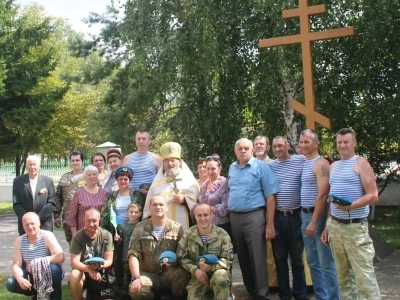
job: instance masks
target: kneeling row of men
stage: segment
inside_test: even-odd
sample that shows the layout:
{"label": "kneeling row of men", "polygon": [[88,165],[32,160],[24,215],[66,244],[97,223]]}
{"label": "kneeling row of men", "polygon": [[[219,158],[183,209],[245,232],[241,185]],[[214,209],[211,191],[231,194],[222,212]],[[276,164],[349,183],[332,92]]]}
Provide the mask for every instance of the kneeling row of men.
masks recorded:
{"label": "kneeling row of men", "polygon": [[[212,212],[208,204],[197,204],[193,211],[197,224],[184,232],[180,224],[167,218],[168,204],[162,195],[154,195],[150,201],[151,218],[145,220],[137,225],[130,240],[128,253],[126,258],[129,269],[123,271],[130,277],[124,285],[123,297],[127,299],[155,299],[160,293],[169,292],[174,299],[206,299],[213,294],[215,299],[229,299],[231,287],[231,270],[233,259],[233,248],[229,235],[222,229],[213,225],[211,221]],[[13,275],[6,283],[8,291],[36,297],[40,300],[45,294],[50,294],[50,300],[62,299],[61,284],[64,273],[61,265],[65,258],[61,247],[52,232],[40,230],[40,220],[36,214],[31,212],[24,215],[23,224],[26,233],[16,239],[13,263]],[[103,270],[112,267],[114,246],[111,233],[99,227],[101,213],[93,208],[85,211],[85,226],[75,234],[70,246],[71,262],[72,269],[69,284],[75,300],[81,300],[84,288],[89,288],[104,281]],[[87,260],[94,257],[103,257],[102,263],[86,264]]]}

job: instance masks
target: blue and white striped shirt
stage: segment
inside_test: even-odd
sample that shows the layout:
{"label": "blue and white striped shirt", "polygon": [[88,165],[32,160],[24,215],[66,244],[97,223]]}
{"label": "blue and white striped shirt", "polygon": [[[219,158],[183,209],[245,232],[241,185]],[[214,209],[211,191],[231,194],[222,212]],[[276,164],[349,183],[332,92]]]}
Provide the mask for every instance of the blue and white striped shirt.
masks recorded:
{"label": "blue and white striped shirt", "polygon": [[[365,191],[361,181],[360,177],[354,170],[354,163],[358,156],[356,155],[351,158],[346,160],[341,160],[336,163],[331,171],[329,183],[330,183],[330,193],[331,193],[339,197],[347,198],[353,202],[361,197],[365,195]],[[333,203],[331,203],[331,215],[337,218],[342,219],[347,219],[360,218],[367,217],[369,213],[369,206],[367,205],[363,207],[352,210],[350,212],[344,211],[337,209]]]}
{"label": "blue and white striped shirt", "polygon": [[130,188],[139,191],[139,186],[144,183],[152,183],[157,173],[157,168],[156,164],[154,160],[154,153],[150,152],[143,154],[138,154],[137,152],[133,152],[130,157],[128,164],[128,167],[132,168],[133,174],[132,179],[130,183]]}
{"label": "blue and white striped shirt", "polygon": [[306,208],[310,208],[315,206],[315,202],[318,194],[318,188],[316,175],[313,171],[313,167],[316,161],[322,157],[318,156],[309,160],[308,159],[304,162],[301,178],[301,206]]}
{"label": "blue and white striped shirt", "polygon": [[290,158],[284,161],[277,160],[277,159],[270,163],[272,170],[276,177],[281,188],[281,191],[276,194],[276,209],[283,210],[290,210],[295,209],[300,207],[301,203],[300,195],[301,191],[301,176],[304,163],[306,159],[303,155],[292,155]]}
{"label": "blue and white striped shirt", "polygon": [[157,238],[157,240],[160,240],[165,226],[159,227],[157,227],[153,226],[153,231],[155,234]]}
{"label": "blue and white striped shirt", "polygon": [[33,259],[38,258],[49,256],[51,255],[50,250],[46,247],[44,239],[44,235],[46,231],[42,230],[40,230],[40,234],[38,239],[35,244],[29,244],[26,234],[22,235],[21,240],[21,249],[23,260],[25,261],[27,268]]}

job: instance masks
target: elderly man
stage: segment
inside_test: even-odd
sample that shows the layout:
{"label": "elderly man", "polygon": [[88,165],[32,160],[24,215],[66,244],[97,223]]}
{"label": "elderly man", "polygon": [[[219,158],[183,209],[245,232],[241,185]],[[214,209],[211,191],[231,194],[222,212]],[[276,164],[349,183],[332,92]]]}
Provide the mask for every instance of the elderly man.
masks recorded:
{"label": "elderly man", "polygon": [[40,222],[40,228],[49,231],[53,231],[53,225],[52,216],[55,203],[55,193],[54,184],[51,178],[39,174],[40,166],[40,158],[36,156],[31,155],[26,158],[26,166],[28,173],[16,177],[13,182],[13,208],[18,218],[18,230],[20,235],[25,234],[22,224],[22,218],[25,213],[30,212],[35,212],[39,216]]}
{"label": "elderly man", "polygon": [[[99,227],[100,221],[100,212],[94,208],[90,208],[85,212],[84,219],[84,228],[80,229],[73,237],[71,242],[70,249],[71,267],[72,269],[70,277],[70,287],[75,300],[81,300],[84,287],[86,287],[91,290],[98,290],[100,285],[99,284],[103,279],[102,277],[104,270],[111,267],[113,260],[113,249],[114,251],[113,241],[111,233]],[[94,257],[100,257],[104,259],[104,264],[100,266],[96,264],[85,264],[84,261]]]}
{"label": "elderly man", "polygon": [[190,274],[175,262],[171,263],[168,260],[160,264],[159,259],[161,254],[166,251],[176,252],[178,244],[182,236],[183,232],[182,225],[167,218],[168,204],[164,196],[160,195],[153,195],[149,202],[150,207],[151,217],[137,225],[131,237],[129,251],[128,250],[129,268],[132,276],[129,290],[131,298],[135,300],[152,300],[162,290],[168,290],[172,292],[173,299],[186,299],[186,286],[190,279]]}
{"label": "elderly man", "polygon": [[273,160],[268,156],[268,152],[270,149],[270,143],[268,137],[260,135],[254,139],[254,152],[256,155],[257,159],[264,161],[268,163],[272,162]]}
{"label": "elderly man", "polygon": [[[337,149],[340,155],[340,160],[333,163],[330,167],[330,196],[347,200],[349,205],[330,204],[332,218],[327,221],[330,238],[330,243],[336,264],[339,283],[343,299],[364,299],[377,300],[381,298],[373,266],[374,250],[373,243],[368,233],[368,224],[367,217],[369,213],[369,206],[378,200],[378,192],[374,172],[366,158],[356,155],[355,150],[356,142],[355,133],[350,129],[345,128],[338,131],[336,139]],[[327,236],[323,233],[322,239],[327,243]]]}
{"label": "elderly man", "polygon": [[151,138],[149,132],[145,131],[138,131],[135,136],[135,140],[137,151],[125,156],[122,165],[130,167],[133,171],[133,175],[130,184],[130,188],[140,192],[144,197],[143,201],[146,197],[148,188],[139,188],[143,184],[151,184],[153,181],[157,173],[162,166],[162,161],[161,157],[149,151],[149,146],[151,142]]}
{"label": "elderly man", "polygon": [[[279,293],[280,300],[290,300],[293,295],[296,300],[306,300],[306,284],[304,266],[302,255],[304,250],[304,244],[301,229],[301,203],[300,194],[302,169],[306,158],[302,155],[289,155],[290,146],[286,138],[281,136],[278,136],[273,139],[272,146],[274,154],[277,159],[273,161],[270,165],[281,187],[281,191],[276,194],[276,205],[274,221],[276,236],[272,241],[272,246],[276,265]],[[289,278],[288,255],[290,256],[293,278],[293,293],[290,287]]]}
{"label": "elderly man", "polygon": [[181,160],[181,147],[178,143],[170,142],[162,145],[160,149],[161,156],[163,160],[163,168],[160,169],[149,190],[143,213],[143,218],[150,216],[149,205],[149,200],[156,194],[161,194],[166,198],[169,205],[168,218],[181,224],[184,230],[188,229],[190,225],[190,212],[196,203],[199,191],[199,186],[195,178],[183,160]]}
{"label": "elderly man", "polygon": [[273,239],[275,235],[273,222],[274,218],[275,198],[274,194],[280,191],[279,185],[269,165],[253,157],[253,145],[250,140],[243,138],[237,141],[235,145],[235,153],[238,160],[230,165],[228,181],[229,191],[229,197],[228,208],[230,212],[230,220],[234,242],[237,248],[238,257],[244,283],[251,299],[267,299],[268,288],[268,280],[267,267],[265,258],[266,248],[266,239]]}
{"label": "elderly man", "polygon": [[330,167],[329,162],[319,155],[318,150],[319,139],[317,134],[314,130],[306,129],[301,134],[299,144],[306,161],[303,166],[301,178],[301,201],[302,211],[301,215],[302,221],[302,231],[308,266],[310,267],[313,288],[317,299],[322,300],[340,300],[340,293],[335,264],[331,250],[329,246],[323,244],[320,238],[325,226],[328,212],[327,197],[329,190],[329,171]]}
{"label": "elderly man", "polygon": [[[61,220],[63,223],[63,228],[65,236],[67,242],[70,243],[72,238],[71,228],[66,224],[66,220],[69,214],[70,205],[74,194],[77,189],[85,185],[85,182],[82,165],[83,163],[83,154],[78,151],[73,151],[70,155],[70,163],[73,170],[62,175],[59,181],[56,192],[56,206],[54,209],[54,225],[59,228],[61,225]],[[61,214],[62,212],[62,220],[60,219]]]}
{"label": "elderly man", "polygon": [[[192,274],[191,279],[187,287],[188,295],[188,300],[199,300],[208,299],[207,292],[213,292],[215,300],[225,300],[230,298],[230,291],[231,275],[230,271],[233,260],[233,246],[229,234],[221,228],[213,225],[211,220],[212,214],[211,207],[205,203],[200,203],[192,210],[198,225],[192,227],[185,232],[179,243],[177,251],[181,266]],[[215,262],[202,261],[200,257],[205,254],[210,254],[217,259]]]}
{"label": "elderly man", "polygon": [[[40,229],[40,217],[35,213],[29,212],[23,215],[22,221],[23,227],[26,233],[16,239],[14,247],[14,251],[12,271],[13,276],[7,280],[6,287],[9,292],[21,294],[41,299],[50,292],[50,300],[61,300],[62,296],[61,283],[64,275],[64,271],[61,265],[65,259],[63,251],[52,232]],[[20,268],[25,261],[26,269]]]}

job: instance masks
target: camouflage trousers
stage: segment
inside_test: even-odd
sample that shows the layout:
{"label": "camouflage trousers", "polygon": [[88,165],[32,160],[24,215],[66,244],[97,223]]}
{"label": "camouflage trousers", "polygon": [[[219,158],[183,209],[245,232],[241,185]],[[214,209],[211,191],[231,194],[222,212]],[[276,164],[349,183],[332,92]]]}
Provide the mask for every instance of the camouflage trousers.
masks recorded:
{"label": "camouflage trousers", "polygon": [[140,292],[132,293],[129,287],[129,294],[132,300],[151,300],[155,298],[156,294],[166,290],[171,291],[173,299],[186,299],[187,292],[186,291],[186,287],[190,279],[190,273],[188,272],[180,266],[174,266],[166,269],[160,274],[156,273],[152,273],[140,270],[140,278],[143,284]]}
{"label": "camouflage trousers", "polygon": [[66,224],[66,220],[68,216],[69,213],[63,213],[62,218],[62,223],[63,229],[65,236],[66,240],[70,245],[72,238],[71,227]]}
{"label": "camouflage trousers", "polygon": [[230,290],[231,276],[229,271],[222,269],[214,271],[207,286],[198,281],[193,275],[187,287],[188,296],[187,299],[190,300],[205,300],[209,299],[209,292],[213,292],[214,298],[216,300],[226,300],[230,295]]}
{"label": "camouflage trousers", "polygon": [[381,299],[380,293],[373,267],[373,260],[375,253],[372,240],[369,235],[368,230],[368,223],[359,223],[343,224],[334,220],[327,222],[330,238],[330,244],[336,265],[341,294],[343,300],[377,300]]}

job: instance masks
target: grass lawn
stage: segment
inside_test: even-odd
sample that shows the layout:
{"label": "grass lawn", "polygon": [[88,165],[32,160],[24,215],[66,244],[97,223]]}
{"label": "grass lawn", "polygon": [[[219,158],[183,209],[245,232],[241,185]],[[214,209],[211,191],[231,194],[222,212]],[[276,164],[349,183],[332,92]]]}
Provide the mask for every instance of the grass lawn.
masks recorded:
{"label": "grass lawn", "polygon": [[11,202],[0,201],[0,214],[14,214],[13,207],[13,203]]}
{"label": "grass lawn", "polygon": [[395,217],[391,217],[391,218],[375,220],[371,221],[372,226],[379,232],[382,236],[395,250],[400,249],[400,222]]}
{"label": "grass lawn", "polygon": [[[26,296],[16,294],[8,292],[5,286],[5,284],[9,276],[7,275],[0,275],[0,299],[3,300],[20,300],[18,299],[24,300],[31,299]],[[62,297],[63,300],[73,300],[72,294],[71,294],[69,286],[67,284],[63,284],[62,289],[63,294]]]}

